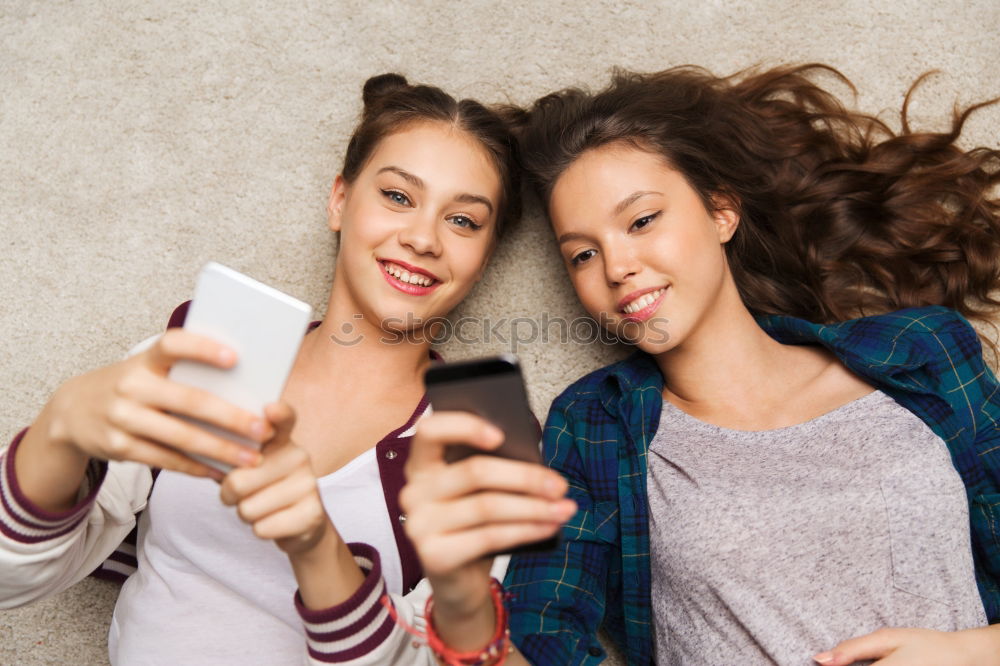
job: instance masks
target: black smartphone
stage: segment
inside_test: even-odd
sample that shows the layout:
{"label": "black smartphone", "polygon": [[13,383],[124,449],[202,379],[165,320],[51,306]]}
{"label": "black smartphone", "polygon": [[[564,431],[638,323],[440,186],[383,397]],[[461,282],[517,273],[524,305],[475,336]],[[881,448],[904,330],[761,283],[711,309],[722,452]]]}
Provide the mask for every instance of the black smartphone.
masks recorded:
{"label": "black smartphone", "polygon": [[[487,451],[464,445],[449,446],[444,457],[450,464],[473,455],[488,455],[543,465],[539,448],[541,429],[531,410],[521,370],[517,358],[509,353],[493,357],[433,365],[425,372],[425,383],[429,401],[434,411],[466,411],[482,417],[504,432],[505,439],[498,449]],[[524,545],[507,552],[534,552],[554,549],[559,544],[558,534],[543,541]]]}

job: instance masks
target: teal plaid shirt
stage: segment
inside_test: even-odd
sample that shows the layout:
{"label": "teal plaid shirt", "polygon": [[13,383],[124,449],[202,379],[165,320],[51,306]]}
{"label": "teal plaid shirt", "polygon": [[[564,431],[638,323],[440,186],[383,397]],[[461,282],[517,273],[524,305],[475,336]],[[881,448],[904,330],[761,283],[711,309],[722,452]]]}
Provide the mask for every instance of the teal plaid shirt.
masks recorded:
{"label": "teal plaid shirt", "polygon": [[[651,356],[638,352],[629,358],[590,374],[574,383],[553,402],[543,436],[545,462],[568,478],[570,495],[580,509],[563,530],[564,544],[553,553],[516,555],[506,577],[513,640],[533,664],[592,664],[606,658],[596,634],[602,626],[626,655],[629,664],[650,664],[652,657],[651,579],[646,482],[648,446],[657,429],[662,406],[663,378]],[[984,362],[978,335],[960,314],[942,307],[925,307],[857,319],[833,325],[818,325],[790,317],[768,316],[758,321],[774,338],[788,344],[822,344],[852,370],[918,416],[944,440],[967,489],[976,580],[990,623],[1000,621],[1000,384]]]}

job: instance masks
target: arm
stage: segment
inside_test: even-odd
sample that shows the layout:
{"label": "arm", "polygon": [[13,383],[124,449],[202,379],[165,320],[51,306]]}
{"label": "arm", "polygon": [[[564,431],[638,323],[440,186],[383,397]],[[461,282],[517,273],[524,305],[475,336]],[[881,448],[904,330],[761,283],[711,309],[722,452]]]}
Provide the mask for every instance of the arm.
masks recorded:
{"label": "arm", "polygon": [[1000,624],[954,632],[937,631],[926,629],[882,629],[870,634],[843,642],[830,651],[816,655],[812,659],[824,666],[848,666],[858,661],[877,659],[877,666],[1000,666]]}
{"label": "arm", "polygon": [[[472,414],[440,412],[420,420],[406,468],[408,482],[399,499],[408,516],[406,529],[417,550],[434,592],[433,624],[440,638],[451,649],[463,653],[481,649],[489,643],[497,624],[490,588],[490,554],[551,537],[576,509],[576,504],[564,498],[566,483],[558,474],[539,465],[477,455],[449,465],[443,460],[446,446],[461,443],[488,450],[499,446],[503,439],[502,432]],[[528,663],[515,647],[505,662],[511,664]]]}
{"label": "arm", "polygon": [[251,525],[256,536],[272,540],[287,555],[298,584],[294,600],[306,633],[306,650],[310,663],[345,663],[358,666],[365,665],[434,663],[431,652],[413,645],[414,638],[396,623],[384,602],[389,604],[396,615],[408,624],[423,630],[422,609],[428,590],[424,583],[405,598],[398,595],[387,596],[378,551],[365,544],[344,542],[326,514],[308,453],[293,443],[290,437],[294,424],[294,415],[289,405],[278,403],[268,407],[266,413],[275,430],[275,437],[265,445],[260,466],[234,470],[227,475],[221,486],[221,498],[224,503],[235,506],[241,519]]}
{"label": "arm", "polygon": [[184,453],[199,453],[228,463],[245,464],[259,458],[259,453],[220,438],[169,413],[175,411],[260,440],[270,426],[254,416],[204,392],[169,381],[166,376],[174,361],[187,359],[225,367],[236,361],[232,354],[214,342],[177,329],[164,334],[147,349],[123,361],[71,379],[55,392],[31,427],[18,438],[3,457],[5,490],[0,521],[0,602],[5,606],[20,605],[64,589],[94,570],[133,528],[134,514],[144,506],[151,484],[150,466],[205,476],[220,476],[215,470],[193,460]]}
{"label": "arm", "polygon": [[0,457],[0,492],[3,500],[0,504],[0,609],[21,606],[62,591],[88,575],[110,555],[134,526],[136,513],[144,507],[152,481],[149,467],[132,463],[105,463],[91,461],[83,472],[77,495],[66,510],[54,511],[39,506],[26,496],[16,472],[16,462],[21,456],[23,432]]}

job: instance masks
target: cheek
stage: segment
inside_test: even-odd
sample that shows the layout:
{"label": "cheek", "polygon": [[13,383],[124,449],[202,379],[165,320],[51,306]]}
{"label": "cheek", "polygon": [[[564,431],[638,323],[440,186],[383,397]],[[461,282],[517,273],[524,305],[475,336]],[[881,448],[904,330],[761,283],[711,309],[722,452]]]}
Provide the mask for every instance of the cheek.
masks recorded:
{"label": "cheek", "polygon": [[607,297],[607,289],[599,280],[598,271],[592,270],[585,270],[571,274],[571,282],[579,300],[587,312],[595,316],[608,307],[605,301]]}
{"label": "cheek", "polygon": [[489,241],[481,242],[477,240],[473,242],[463,239],[464,242],[453,242],[447,251],[452,260],[449,262],[452,268],[452,277],[462,282],[469,282],[466,286],[470,289],[485,269],[489,254]]}

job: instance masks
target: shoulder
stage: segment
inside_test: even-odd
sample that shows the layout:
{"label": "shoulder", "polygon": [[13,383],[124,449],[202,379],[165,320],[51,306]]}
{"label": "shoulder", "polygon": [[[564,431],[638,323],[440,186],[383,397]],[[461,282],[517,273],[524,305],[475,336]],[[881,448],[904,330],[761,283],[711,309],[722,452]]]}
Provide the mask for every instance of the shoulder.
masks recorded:
{"label": "shoulder", "polygon": [[860,364],[865,367],[901,370],[919,368],[940,359],[972,363],[981,362],[982,347],[977,333],[968,321],[957,311],[940,306],[928,306],[869,316],[831,324],[815,324],[797,318],[771,315],[759,318],[760,322],[769,333],[781,342],[790,343],[824,344],[850,365]]}
{"label": "shoulder", "polygon": [[620,398],[648,385],[662,390],[662,379],[654,360],[646,354],[637,351],[625,359],[590,372],[571,383],[553,402],[550,410],[566,412],[584,411],[597,406],[603,407]]}
{"label": "shoulder", "polygon": [[953,366],[970,365],[983,366],[982,346],[977,332],[966,318],[954,310],[939,306],[919,307],[850,321],[843,324],[846,336],[863,349],[884,351],[886,359],[894,358],[902,362],[923,365],[937,361]]}
{"label": "shoulder", "polygon": [[976,332],[967,319],[955,310],[941,306],[926,306],[928,307],[909,308],[893,312],[856,319],[840,324],[849,331],[860,331],[865,330],[897,340],[905,336],[922,336],[931,337],[942,334],[963,337],[977,338]]}

